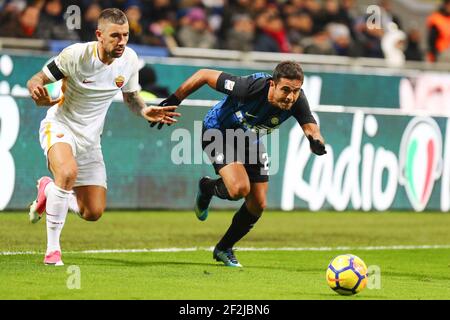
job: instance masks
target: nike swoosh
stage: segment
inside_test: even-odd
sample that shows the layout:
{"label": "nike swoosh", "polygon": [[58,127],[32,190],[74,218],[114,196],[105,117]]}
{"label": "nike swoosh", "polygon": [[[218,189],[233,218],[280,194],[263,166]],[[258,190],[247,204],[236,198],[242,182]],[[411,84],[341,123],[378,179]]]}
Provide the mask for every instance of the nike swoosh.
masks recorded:
{"label": "nike swoosh", "polygon": [[84,84],[86,84],[95,82],[96,81],[86,80],[86,79],[81,82]]}

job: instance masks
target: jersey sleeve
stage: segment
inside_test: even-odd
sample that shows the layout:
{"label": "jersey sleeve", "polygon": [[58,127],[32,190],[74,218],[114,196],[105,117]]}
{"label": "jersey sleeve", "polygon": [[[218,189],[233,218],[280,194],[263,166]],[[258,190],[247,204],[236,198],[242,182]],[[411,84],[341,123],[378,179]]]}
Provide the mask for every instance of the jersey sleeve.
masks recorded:
{"label": "jersey sleeve", "polygon": [[122,92],[133,92],[138,91],[140,90],[139,79],[139,61],[137,56],[133,51],[132,60],[133,71],[131,74],[130,78],[126,84],[121,88]]}
{"label": "jersey sleeve", "polygon": [[70,76],[73,71],[73,67],[75,62],[75,49],[71,46],[66,48],[53,60],[43,67],[42,71],[45,73],[48,78],[54,82]]}
{"label": "jersey sleeve", "polygon": [[257,78],[250,76],[236,76],[223,72],[222,72],[217,80],[216,89],[221,92],[233,97],[240,98],[240,99],[249,97],[255,94],[264,88],[266,81],[262,78]]}
{"label": "jersey sleeve", "polygon": [[310,108],[308,101],[302,89],[300,96],[293,106],[292,109],[292,114],[296,119],[297,121],[301,126],[308,123],[312,123],[316,124],[317,123],[312,114]]}

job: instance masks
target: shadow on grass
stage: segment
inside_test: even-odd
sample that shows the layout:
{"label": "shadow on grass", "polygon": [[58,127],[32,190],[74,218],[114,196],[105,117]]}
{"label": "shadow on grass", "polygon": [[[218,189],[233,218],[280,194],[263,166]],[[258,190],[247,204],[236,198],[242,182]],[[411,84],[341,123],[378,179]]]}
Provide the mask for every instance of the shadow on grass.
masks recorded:
{"label": "shadow on grass", "polygon": [[141,267],[163,266],[167,266],[171,265],[176,266],[208,266],[212,267],[217,265],[213,262],[209,263],[194,262],[188,261],[139,261],[127,259],[127,260],[118,259],[110,258],[104,258],[90,257],[92,258],[73,259],[67,260],[68,263],[73,264],[79,264],[87,266],[107,266],[111,267],[118,266]]}
{"label": "shadow on grass", "polygon": [[304,268],[294,267],[278,266],[274,266],[254,265],[246,265],[247,268],[255,269],[270,270],[282,270],[292,272],[296,272],[315,273],[319,273],[324,271],[320,268]]}
{"label": "shadow on grass", "polygon": [[315,299],[326,300],[344,300],[342,301],[349,300],[386,300],[390,298],[384,295],[367,295],[367,289],[363,292],[355,295],[347,296],[340,295],[332,292],[327,294],[308,294],[308,299],[315,300]]}
{"label": "shadow on grass", "polygon": [[247,265],[242,268],[227,267],[224,265],[211,259],[211,262],[174,261],[167,260],[165,261],[145,261],[139,260],[106,258],[92,257],[88,258],[82,257],[84,258],[75,258],[65,261],[66,265],[77,264],[88,266],[108,266],[112,267],[117,266],[142,267],[161,266],[200,266],[219,267],[231,270],[238,270],[242,271],[249,270],[282,270],[292,272],[316,273],[322,271],[322,269],[318,269],[306,268],[302,269],[297,267],[269,266],[259,265]]}

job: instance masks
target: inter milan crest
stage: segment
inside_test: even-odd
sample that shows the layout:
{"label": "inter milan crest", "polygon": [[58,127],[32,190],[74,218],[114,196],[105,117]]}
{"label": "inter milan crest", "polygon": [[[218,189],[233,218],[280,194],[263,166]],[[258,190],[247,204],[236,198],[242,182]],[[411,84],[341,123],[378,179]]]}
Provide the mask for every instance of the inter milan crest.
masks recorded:
{"label": "inter milan crest", "polygon": [[115,83],[118,88],[121,88],[123,86],[125,79],[123,76],[119,76],[115,78]]}

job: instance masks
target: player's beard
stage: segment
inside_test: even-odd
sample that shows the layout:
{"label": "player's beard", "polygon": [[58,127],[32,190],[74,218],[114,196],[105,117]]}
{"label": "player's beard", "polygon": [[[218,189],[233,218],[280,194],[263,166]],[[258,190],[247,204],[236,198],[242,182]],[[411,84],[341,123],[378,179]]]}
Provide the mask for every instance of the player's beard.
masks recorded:
{"label": "player's beard", "polygon": [[113,58],[120,58],[123,54],[125,49],[124,47],[122,48],[116,48],[109,52],[109,55]]}
{"label": "player's beard", "polygon": [[283,110],[289,110],[292,106],[293,105],[292,102],[286,102],[286,100],[280,100],[278,104],[278,107]]}

